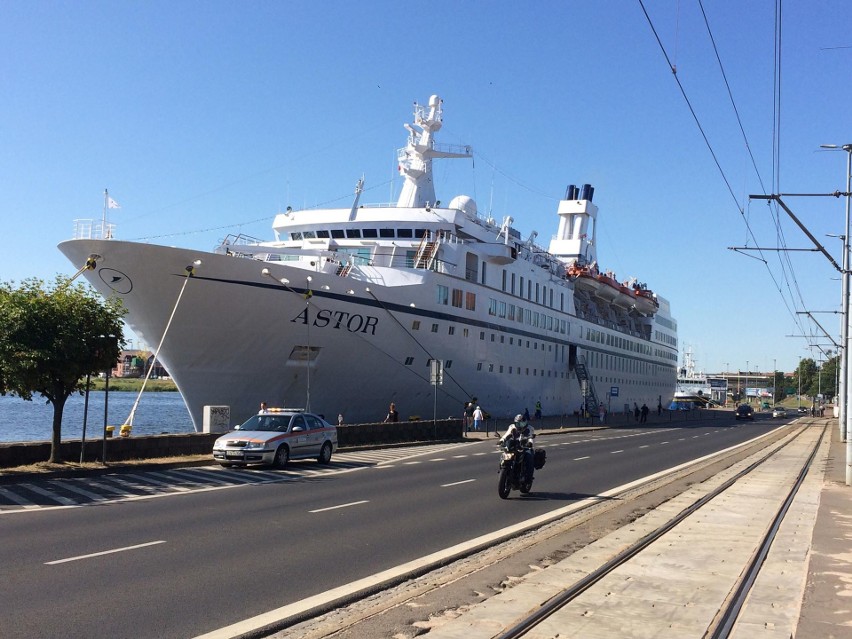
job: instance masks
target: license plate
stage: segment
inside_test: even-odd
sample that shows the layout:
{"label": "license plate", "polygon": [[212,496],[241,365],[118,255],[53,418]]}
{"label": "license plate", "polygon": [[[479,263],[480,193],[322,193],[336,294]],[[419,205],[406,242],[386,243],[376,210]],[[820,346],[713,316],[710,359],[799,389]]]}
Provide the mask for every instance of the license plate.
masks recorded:
{"label": "license plate", "polygon": [[226,451],[225,454],[226,458],[243,458],[243,452],[241,451]]}

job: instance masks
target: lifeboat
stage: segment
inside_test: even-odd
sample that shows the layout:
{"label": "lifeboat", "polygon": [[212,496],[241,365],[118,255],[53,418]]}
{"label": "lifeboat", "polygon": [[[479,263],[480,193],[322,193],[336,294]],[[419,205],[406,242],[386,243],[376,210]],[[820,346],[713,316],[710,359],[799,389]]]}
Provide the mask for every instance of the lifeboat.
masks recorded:
{"label": "lifeboat", "polygon": [[596,271],[588,267],[581,267],[575,263],[567,267],[566,272],[566,277],[573,282],[577,288],[588,291],[594,294],[600,286],[597,277]]}
{"label": "lifeboat", "polygon": [[595,293],[596,296],[608,302],[613,302],[621,295],[621,286],[609,271],[605,274],[598,274],[596,278],[599,286]]}
{"label": "lifeboat", "polygon": [[635,295],[635,305],[637,310],[641,313],[647,315],[651,315],[656,313],[659,307],[659,303],[656,298],[656,296],[651,290],[644,288],[634,289]]}
{"label": "lifeboat", "polygon": [[647,288],[646,284],[633,281],[632,286],[632,291],[635,297],[635,306],[637,311],[645,315],[652,315],[656,313],[659,308],[659,303],[654,292]]}
{"label": "lifeboat", "polygon": [[620,307],[628,310],[634,307],[636,303],[636,296],[633,290],[632,290],[625,284],[618,285],[618,294],[613,301],[613,304]]}

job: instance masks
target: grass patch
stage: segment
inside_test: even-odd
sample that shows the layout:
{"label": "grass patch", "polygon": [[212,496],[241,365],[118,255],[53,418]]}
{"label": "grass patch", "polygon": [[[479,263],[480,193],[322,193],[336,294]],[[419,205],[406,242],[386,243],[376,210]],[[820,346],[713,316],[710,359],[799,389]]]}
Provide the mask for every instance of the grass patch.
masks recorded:
{"label": "grass patch", "polygon": [[[140,392],[145,379],[131,378],[110,378],[109,388],[111,392],[116,391],[118,392],[125,391]],[[158,379],[154,380],[149,380],[145,387],[145,392],[176,392],[177,388],[174,382],[170,379]],[[90,389],[96,391],[104,391],[106,379],[101,378],[93,378],[91,381]],[[85,380],[82,381],[83,387],[85,387]]]}

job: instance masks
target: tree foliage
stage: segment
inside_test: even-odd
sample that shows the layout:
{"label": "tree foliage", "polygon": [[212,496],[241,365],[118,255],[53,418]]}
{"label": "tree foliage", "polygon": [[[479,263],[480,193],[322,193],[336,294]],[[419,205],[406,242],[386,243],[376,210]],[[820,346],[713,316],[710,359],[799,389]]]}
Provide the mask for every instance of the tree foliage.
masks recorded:
{"label": "tree foliage", "polygon": [[807,358],[801,360],[792,381],[797,393],[801,387],[801,394],[811,397],[816,397],[820,392],[829,401],[833,400],[836,389],[837,376],[840,364],[839,357],[834,355],[820,365],[813,359]]}
{"label": "tree foliage", "polygon": [[42,395],[53,407],[51,462],[61,462],[61,423],[66,400],[75,392],[82,392],[84,377],[113,368],[124,345],[122,318],[125,312],[119,300],[113,299],[103,302],[92,289],[82,284],[74,284],[67,278],[58,275],[49,288],[42,280],[34,278],[25,280],[17,287],[12,283],[0,283],[0,395],[12,394],[31,401],[34,394]]}

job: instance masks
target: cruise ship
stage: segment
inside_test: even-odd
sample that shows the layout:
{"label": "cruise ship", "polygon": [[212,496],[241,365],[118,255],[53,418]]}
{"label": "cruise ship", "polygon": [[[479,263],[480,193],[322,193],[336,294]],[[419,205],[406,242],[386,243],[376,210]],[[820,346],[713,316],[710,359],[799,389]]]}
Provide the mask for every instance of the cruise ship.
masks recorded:
{"label": "cruise ship", "polygon": [[347,423],[382,422],[392,401],[403,420],[457,417],[471,400],[498,421],[541,402],[544,415],[571,415],[583,409],[594,413],[602,403],[611,412],[671,399],[677,374],[677,329],[668,301],[634,278],[623,279],[599,267],[596,254],[598,213],[592,185],[569,186],[554,215],[557,229],[547,248],[537,244],[535,231],[524,237],[509,214],[499,220],[481,213],[472,197],[438,198],[433,180],[433,161],[474,157],[471,147],[436,143],[443,119],[443,100],[433,95],[425,106],[415,103],[413,122],[406,124],[407,144],[397,152],[402,186],[397,203],[361,204],[362,180],[357,183],[350,207],[283,211],[273,217],[274,241],[228,236],[212,252],[120,240],[109,221],[76,220],[74,238],[60,243],[59,248],[102,296],[120,296],[128,312],[126,322],[139,337],[158,348],[158,357],[176,382],[196,428],[200,431],[205,406],[229,406],[232,424],[253,415],[262,400],[270,405],[299,407]]}
{"label": "cruise ship", "polygon": [[678,371],[673,403],[679,409],[688,409],[694,407],[706,407],[712,400],[712,383],[705,373],[697,370],[691,348],[687,348],[683,354],[683,365]]}

